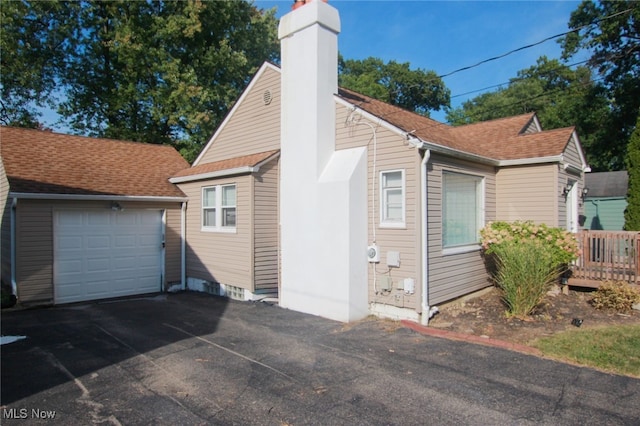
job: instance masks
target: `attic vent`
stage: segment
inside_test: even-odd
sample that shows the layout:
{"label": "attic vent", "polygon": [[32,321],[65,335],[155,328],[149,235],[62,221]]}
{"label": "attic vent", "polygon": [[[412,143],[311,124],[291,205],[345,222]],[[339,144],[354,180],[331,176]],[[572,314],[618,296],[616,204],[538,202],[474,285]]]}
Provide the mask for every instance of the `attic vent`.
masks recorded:
{"label": "attic vent", "polygon": [[264,94],[263,95],[263,100],[265,105],[269,105],[271,103],[272,99],[272,95],[270,91],[271,90],[265,90]]}

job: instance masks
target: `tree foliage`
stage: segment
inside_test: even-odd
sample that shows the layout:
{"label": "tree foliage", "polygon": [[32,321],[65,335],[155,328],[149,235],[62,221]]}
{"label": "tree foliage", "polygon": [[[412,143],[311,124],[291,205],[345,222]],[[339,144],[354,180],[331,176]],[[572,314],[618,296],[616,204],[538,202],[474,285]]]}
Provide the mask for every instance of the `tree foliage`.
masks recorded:
{"label": "tree foliage", "polygon": [[639,110],[636,122],[635,129],[630,138],[625,162],[628,173],[628,181],[627,206],[624,213],[625,221],[624,229],[630,231],[640,231],[640,112]]}
{"label": "tree foliage", "polygon": [[[483,94],[465,103],[459,108],[448,111],[447,118],[453,125],[457,125],[536,111],[544,128],[548,129],[575,125],[586,152],[588,162],[594,171],[618,170],[623,168],[626,149],[640,103],[640,1],[611,1],[603,2],[583,1],[571,15],[569,27],[574,30],[559,40],[563,48],[563,63],[543,57],[539,58],[536,65],[522,71],[504,88]],[[591,55],[586,65],[571,69],[567,62],[578,53],[586,51]]]}
{"label": "tree foliage", "polygon": [[400,63],[393,61],[385,63],[380,59],[372,57],[362,60],[345,59],[341,56],[339,60],[339,85],[388,103],[428,116],[431,110],[438,110],[449,105],[450,97],[450,92],[434,71],[428,71],[421,69],[410,70],[410,63]]}
{"label": "tree foliage", "polygon": [[[245,86],[250,77],[265,60],[276,60],[278,54],[277,23],[274,11],[260,11],[249,1],[209,2],[198,0],[170,2],[112,0],[75,2],[53,1],[2,2],[2,76],[3,120],[8,124],[36,124],[35,106],[44,106],[49,102],[57,103],[58,111],[75,132],[88,135],[176,145],[190,160],[212,133]],[[58,93],[62,102],[54,99]]]}
{"label": "tree foliage", "polygon": [[0,22],[2,26],[0,33],[0,78],[2,105],[0,113],[0,122],[5,125],[14,125],[22,127],[39,127],[39,115],[37,108],[51,107],[55,105],[52,95],[58,82],[59,66],[64,60],[64,51],[69,41],[77,11],[78,4],[70,2],[41,2],[37,1],[30,3],[15,1],[3,1],[0,5]]}
{"label": "tree foliage", "polygon": [[602,144],[610,147],[606,153],[611,169],[615,170],[623,168],[626,147],[636,122],[637,113],[640,106],[640,2],[633,0],[622,0],[618,1],[583,1],[572,14],[568,26],[576,31],[569,34],[561,40],[564,58],[570,58],[583,48],[591,53],[588,65],[601,76],[610,100],[607,131],[608,138],[601,140]]}
{"label": "tree foliage", "polygon": [[604,132],[608,111],[608,102],[604,88],[593,82],[591,70],[587,67],[578,67],[574,70],[555,59],[551,60],[543,56],[538,59],[536,65],[518,72],[517,77],[512,79],[507,87],[491,92],[485,93],[464,103],[462,107],[449,111],[447,115],[448,121],[455,125],[465,124],[531,112],[536,112],[544,129],[549,129],[572,126],[576,127],[587,155],[588,162],[594,170],[607,167],[599,161],[602,157],[599,141],[606,136]]}

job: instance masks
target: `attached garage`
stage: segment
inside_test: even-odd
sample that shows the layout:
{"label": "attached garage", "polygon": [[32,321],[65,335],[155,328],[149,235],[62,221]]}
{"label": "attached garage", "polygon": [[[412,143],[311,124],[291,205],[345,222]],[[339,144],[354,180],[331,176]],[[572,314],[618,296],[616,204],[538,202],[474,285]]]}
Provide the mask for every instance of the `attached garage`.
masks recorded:
{"label": "attached garage", "polygon": [[54,211],[54,260],[53,275],[55,303],[66,303],[157,292],[162,290],[163,272],[163,235],[162,212],[157,210],[134,210],[116,211],[112,210],[66,211]]}
{"label": "attached garage", "polygon": [[0,188],[0,202],[2,209],[0,262],[3,284],[10,285],[20,304],[27,306],[70,303],[161,292],[178,284],[184,286],[185,227],[186,195],[168,179],[179,171],[188,168],[188,164],[173,147],[168,146],[66,135],[37,130],[0,127],[1,149]]}

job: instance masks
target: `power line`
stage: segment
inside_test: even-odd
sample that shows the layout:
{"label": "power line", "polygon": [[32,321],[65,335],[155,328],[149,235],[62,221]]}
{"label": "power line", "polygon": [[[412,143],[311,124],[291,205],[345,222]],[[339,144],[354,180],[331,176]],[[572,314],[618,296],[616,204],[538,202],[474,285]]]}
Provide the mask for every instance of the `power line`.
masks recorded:
{"label": "power line", "polygon": [[[510,79],[510,81],[497,84],[479,89],[477,89],[460,94],[450,96],[451,99],[483,91],[494,88],[512,84],[516,82],[526,80],[531,77],[515,77],[517,78]],[[570,67],[582,64],[587,62],[590,60],[580,61],[572,64],[566,65],[561,65],[550,70],[549,71],[537,74],[539,76],[549,74],[564,67]]]}
{"label": "power line", "polygon": [[[600,77],[595,79],[590,79],[589,82],[579,83],[565,88],[561,88],[551,91],[544,92],[537,95],[518,100],[508,104],[497,106],[491,108],[481,109],[472,113],[466,114],[463,117],[470,118],[478,118],[478,122],[483,121],[482,117],[494,112],[504,110],[519,104],[525,104],[531,101],[542,98],[556,95],[562,93],[564,97],[571,97],[579,95],[571,92],[572,90],[581,87],[585,87],[594,83],[604,80],[604,77]],[[448,122],[446,123],[450,124],[452,123]]]}
{"label": "power line", "polygon": [[463,67],[445,74],[439,75],[438,78],[444,78],[460,72],[468,70],[477,67],[486,63],[500,59],[515,53],[541,44],[553,39],[564,36],[571,33],[577,32],[585,28],[589,27],[598,23],[629,12],[634,9],[626,9],[626,10],[607,16],[566,32],[551,36],[537,42],[526,45],[512,50],[500,55],[483,60],[475,64]]}

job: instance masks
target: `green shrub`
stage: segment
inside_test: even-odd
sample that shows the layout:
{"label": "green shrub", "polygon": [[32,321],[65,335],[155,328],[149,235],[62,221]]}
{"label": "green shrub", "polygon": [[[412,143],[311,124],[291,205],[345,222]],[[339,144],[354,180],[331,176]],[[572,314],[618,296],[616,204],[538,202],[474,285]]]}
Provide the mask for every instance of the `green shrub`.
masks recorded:
{"label": "green shrub", "polygon": [[531,240],[524,240],[519,242],[509,241],[494,247],[493,254],[495,259],[497,270],[494,277],[497,285],[502,291],[502,296],[507,308],[507,316],[523,318],[529,315],[542,301],[550,287],[558,280],[560,271],[551,253],[539,241]]}
{"label": "green shrub", "polygon": [[579,253],[578,243],[573,234],[562,229],[549,227],[543,224],[537,225],[530,221],[523,222],[517,221],[512,223],[502,221],[489,223],[481,230],[482,246],[488,256],[488,267],[490,268],[496,283],[503,293],[503,298],[508,308],[508,316],[525,317],[540,303],[553,283],[558,281],[560,274],[564,273],[567,265],[578,257]]}
{"label": "green shrub", "polygon": [[553,257],[554,262],[558,265],[568,264],[579,257],[580,252],[577,240],[573,234],[560,228],[550,227],[544,224],[535,224],[531,221],[518,221],[512,222],[498,221],[488,223],[480,232],[482,239],[482,246],[485,250],[487,254],[491,254],[495,249],[503,243],[511,241],[519,242],[529,240],[535,240],[540,241]]}
{"label": "green shrub", "polygon": [[625,282],[617,281],[607,281],[596,290],[590,303],[597,309],[610,309],[623,312],[630,311],[633,305],[640,302],[640,293]]}

